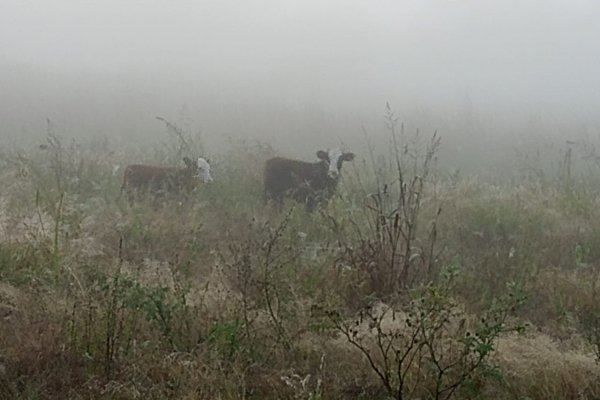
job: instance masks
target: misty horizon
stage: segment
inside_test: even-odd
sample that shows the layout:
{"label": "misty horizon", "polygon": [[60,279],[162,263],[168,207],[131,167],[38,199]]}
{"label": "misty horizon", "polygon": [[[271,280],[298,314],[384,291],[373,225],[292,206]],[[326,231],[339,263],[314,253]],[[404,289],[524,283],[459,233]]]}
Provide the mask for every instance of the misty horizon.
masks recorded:
{"label": "misty horizon", "polygon": [[210,144],[227,137],[266,141],[284,149],[326,146],[341,142],[358,143],[364,126],[371,133],[385,128],[382,115],[388,101],[407,129],[440,130],[445,143],[481,138],[512,140],[527,133],[559,140],[599,134],[600,77],[593,68],[600,62],[600,28],[594,21],[600,5],[591,1],[440,1],[363,3],[338,1],[290,3],[267,0],[250,3],[232,1],[123,3],[8,1],[0,4],[0,117],[3,121],[2,138],[43,136],[46,117],[55,122],[58,130],[68,135],[132,137],[157,136],[165,128],[153,118],[158,115],[189,126],[190,131],[199,131]]}

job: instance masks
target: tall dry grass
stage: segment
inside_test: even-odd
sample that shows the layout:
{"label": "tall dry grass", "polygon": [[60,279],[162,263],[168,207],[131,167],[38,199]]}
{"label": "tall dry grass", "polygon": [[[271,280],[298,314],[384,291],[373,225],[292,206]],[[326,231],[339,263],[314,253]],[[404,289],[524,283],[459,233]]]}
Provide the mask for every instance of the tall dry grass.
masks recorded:
{"label": "tall dry grass", "polygon": [[[352,150],[360,156],[343,173],[343,181],[331,202],[312,215],[290,202],[280,214],[262,204],[262,165],[276,150],[259,143],[232,143],[227,153],[212,155],[215,184],[199,187],[190,199],[165,199],[158,207],[151,200],[130,205],[118,196],[122,167],[130,162],[175,163],[184,154],[202,152],[201,142],[165,120],[169,137],[162,146],[129,150],[106,141],[102,146],[65,140],[49,124],[46,142],[1,153],[0,242],[0,398],[86,398],[288,398],[300,399],[353,398],[595,398],[599,396],[600,308],[597,298],[600,229],[595,181],[565,165],[556,175],[523,176],[510,182],[446,173],[436,162],[437,139],[404,132],[389,108],[390,154],[376,154],[371,145]],[[445,286],[442,272],[452,270],[452,285]],[[570,164],[577,153],[575,148],[561,163]],[[508,333],[510,329],[527,327],[524,334]],[[398,368],[399,355],[411,356]],[[412,331],[417,342],[405,341]]]}

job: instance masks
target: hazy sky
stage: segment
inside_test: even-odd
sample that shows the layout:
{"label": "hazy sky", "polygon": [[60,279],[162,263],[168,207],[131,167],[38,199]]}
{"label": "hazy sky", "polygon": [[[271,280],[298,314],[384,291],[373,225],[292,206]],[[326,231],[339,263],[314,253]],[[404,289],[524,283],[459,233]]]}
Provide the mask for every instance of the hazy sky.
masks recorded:
{"label": "hazy sky", "polygon": [[[100,76],[104,85],[155,87],[152,95],[159,96],[163,86],[206,88],[206,93],[219,93],[222,98],[248,103],[258,99],[303,104],[328,104],[382,109],[387,99],[399,105],[434,106],[459,103],[479,108],[545,108],[596,114],[600,106],[600,0],[237,0],[156,1],[106,0],[0,0],[0,67],[5,72],[0,84],[18,91],[19,77],[44,72],[90,91],[99,90],[92,82]],[[138,89],[136,96],[143,100],[145,89]],[[35,91],[35,83],[29,82],[28,90]],[[170,93],[169,98],[178,102],[177,94]]]}
{"label": "hazy sky", "polygon": [[395,90],[407,90],[418,95],[494,97],[524,96],[529,99],[550,100],[547,95],[573,99],[589,97],[598,99],[600,76],[597,69],[600,64],[600,2],[593,0],[394,0],[387,1],[325,0],[288,1],[284,0],[149,1],[109,0],[96,1],[76,0],[1,0],[0,5],[0,61],[4,63],[56,69],[125,72],[156,78],[184,77],[201,80],[214,80],[235,86],[278,85],[267,89],[318,96],[319,91],[337,91],[382,97]]}

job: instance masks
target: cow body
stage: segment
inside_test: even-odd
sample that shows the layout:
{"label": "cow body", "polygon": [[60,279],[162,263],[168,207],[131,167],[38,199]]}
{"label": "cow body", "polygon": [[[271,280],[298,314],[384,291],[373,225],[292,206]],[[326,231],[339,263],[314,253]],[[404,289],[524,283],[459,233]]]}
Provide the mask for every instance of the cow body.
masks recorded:
{"label": "cow body", "polygon": [[210,166],[206,160],[200,157],[196,163],[192,162],[189,158],[185,157],[184,161],[187,166],[183,168],[145,165],[128,165],[124,171],[123,182],[121,188],[121,192],[126,191],[130,204],[137,198],[147,193],[155,195],[190,193],[196,186],[201,178],[205,182],[212,182],[212,177],[210,174]]}
{"label": "cow body", "polygon": [[333,150],[319,151],[316,155],[322,160],[314,163],[278,157],[272,158],[266,162],[264,174],[264,191],[265,201],[272,201],[280,208],[285,197],[289,197],[300,203],[304,203],[307,211],[313,211],[318,204],[326,203],[333,194],[338,184],[340,172],[343,161],[349,161],[354,158],[354,154],[341,152],[338,148]]}

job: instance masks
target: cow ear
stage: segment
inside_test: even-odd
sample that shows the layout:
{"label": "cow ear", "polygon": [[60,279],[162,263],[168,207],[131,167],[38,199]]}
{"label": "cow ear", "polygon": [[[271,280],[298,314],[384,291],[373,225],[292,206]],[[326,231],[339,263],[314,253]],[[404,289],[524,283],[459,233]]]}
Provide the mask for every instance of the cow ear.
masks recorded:
{"label": "cow ear", "polygon": [[330,160],[329,159],[327,152],[326,152],[322,150],[318,150],[316,154],[319,159],[326,161]]}
{"label": "cow ear", "polygon": [[188,168],[192,168],[193,167],[193,163],[191,159],[187,156],[183,158],[183,160],[185,164]]}
{"label": "cow ear", "polygon": [[354,153],[349,152],[347,153],[343,153],[342,158],[343,161],[352,161],[355,157]]}

